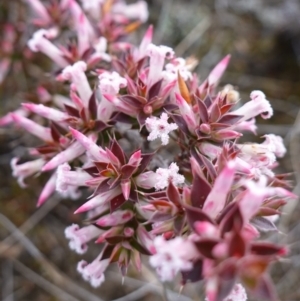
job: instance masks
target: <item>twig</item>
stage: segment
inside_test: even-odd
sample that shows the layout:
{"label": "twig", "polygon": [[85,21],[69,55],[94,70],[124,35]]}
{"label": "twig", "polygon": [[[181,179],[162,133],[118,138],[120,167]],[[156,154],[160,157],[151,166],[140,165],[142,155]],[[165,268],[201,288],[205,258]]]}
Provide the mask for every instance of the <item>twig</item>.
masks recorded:
{"label": "twig", "polygon": [[[169,300],[178,301],[192,301],[192,299],[188,297],[175,292],[169,289],[166,289]],[[129,284],[138,287],[143,286],[147,283],[145,281],[125,276],[124,278],[126,283],[131,283]],[[148,285],[152,287],[151,291],[157,293],[161,294],[161,285],[159,282],[155,283],[148,283]],[[106,274],[111,276],[111,279],[115,281],[121,281],[121,277],[118,273],[111,271],[107,271]]]}
{"label": "twig", "polygon": [[201,20],[187,36],[176,46],[174,50],[177,55],[178,56],[182,56],[186,51],[188,49],[195,43],[195,41],[199,39],[211,25],[211,22],[209,17],[205,17],[205,18]]}
{"label": "twig", "polygon": [[[28,219],[20,226],[17,230],[25,234],[35,227],[55,206],[60,202],[60,199],[54,197],[50,199],[41,207]],[[2,244],[7,246],[7,249],[11,246],[16,242],[16,236],[14,232],[13,233],[2,241]],[[5,252],[6,250],[1,249],[2,252]]]}
{"label": "twig", "polygon": [[[45,271],[53,281],[57,285],[64,288],[73,293],[84,300],[95,301],[103,301],[103,299],[99,298],[72,281],[68,276],[64,274],[55,267],[52,263],[48,261],[45,257],[36,247],[9,219],[0,213],[0,222],[8,231],[12,232],[14,237],[17,241],[20,244],[38,261],[40,265]],[[3,248],[2,244],[0,244],[0,256],[4,255]],[[5,246],[4,245],[4,249],[7,250]],[[5,253],[6,257],[9,255]]]}
{"label": "twig", "polygon": [[169,18],[169,12],[172,6],[173,0],[167,0],[160,2],[162,3],[160,15],[157,23],[156,32],[156,39],[157,44],[161,44],[161,42],[163,39],[164,35],[167,25]]}
{"label": "twig", "polygon": [[158,293],[157,292],[156,290],[153,291],[153,286],[150,284],[145,284],[145,285],[126,295],[120,298],[118,298],[111,301],[133,301],[142,299],[144,296],[150,292],[154,292]]}
{"label": "twig", "polygon": [[15,260],[14,263],[16,269],[28,279],[36,284],[57,298],[62,301],[81,301],[67,293],[66,292],[42,277],[27,267],[17,260]]}
{"label": "twig", "polygon": [[26,285],[16,290],[9,295],[4,299],[1,301],[8,301],[12,300],[9,298],[14,297],[15,299],[16,300],[24,300],[24,297],[30,292],[33,287],[30,287],[28,290],[28,285],[27,287]]}
{"label": "twig", "polygon": [[[300,145],[300,111],[299,111],[296,119],[294,124],[292,128],[289,132],[290,142],[290,159],[292,164],[291,165],[295,173],[297,184],[294,190],[295,193],[299,192],[300,188],[299,186],[300,184],[300,163],[299,159]],[[280,221],[280,225],[285,228],[286,228],[288,223],[288,219],[298,203],[298,200],[290,200],[284,208],[284,212],[288,214],[282,216],[281,220]]]}
{"label": "twig", "polygon": [[284,137],[289,131],[291,127],[291,125],[284,124],[280,125],[270,124],[269,125],[265,124],[257,124],[257,130],[258,134],[274,133],[274,134],[279,135]]}
{"label": "twig", "polygon": [[6,260],[8,261],[3,261],[2,266],[2,271],[4,282],[3,280],[2,291],[2,296],[3,300],[12,301],[14,300],[14,296],[13,291],[14,287],[13,268],[13,264],[11,260]]}

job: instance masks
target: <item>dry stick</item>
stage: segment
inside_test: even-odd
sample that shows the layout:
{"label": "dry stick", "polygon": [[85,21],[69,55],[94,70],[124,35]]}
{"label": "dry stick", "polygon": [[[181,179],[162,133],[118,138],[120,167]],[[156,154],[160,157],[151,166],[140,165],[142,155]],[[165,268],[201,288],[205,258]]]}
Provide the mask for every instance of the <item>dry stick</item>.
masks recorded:
{"label": "dry stick", "polygon": [[27,295],[29,291],[27,287],[25,286],[22,287],[18,289],[13,292],[12,293],[12,294],[8,296],[4,299],[1,301],[10,301],[12,296],[16,299],[14,300],[24,300],[24,296]]}
{"label": "dry stick", "polygon": [[280,136],[285,136],[289,130],[291,126],[287,124],[278,125],[270,124],[257,124],[257,133],[260,135],[268,133],[273,133]]}
{"label": "dry stick", "polygon": [[80,300],[71,295],[67,293],[66,292],[42,277],[24,265],[19,261],[15,259],[14,263],[15,269],[20,272],[23,276],[36,284],[57,298],[62,301],[80,301]]}
{"label": "dry stick", "polygon": [[173,1],[174,0],[164,0],[166,1],[162,1],[162,5],[160,15],[157,24],[156,31],[155,29],[156,35],[156,39],[155,39],[157,43],[155,44],[161,44],[161,42],[163,39],[164,35],[167,25],[169,18],[169,13],[171,9]]}
{"label": "dry stick", "polygon": [[112,300],[113,301],[130,301],[141,300],[147,294],[153,292],[157,293],[157,290],[153,290],[153,288],[151,284],[145,284],[145,285],[126,295],[122,297]]}
{"label": "dry stick", "polygon": [[276,93],[280,92],[280,94],[285,93],[289,93],[287,92],[297,85],[289,81],[280,79],[276,79],[268,77],[254,75],[246,74],[240,74],[236,72],[232,72],[226,71],[226,78],[227,82],[230,82],[236,85],[240,88],[240,90],[248,88],[253,88],[253,86],[257,86],[257,89],[263,90],[265,89],[273,92],[274,96]]}
{"label": "dry stick", "polygon": [[[188,297],[175,292],[169,289],[167,289],[167,294],[170,300],[175,301],[192,301],[192,299]],[[145,286],[145,281],[126,276],[124,277],[125,283],[128,282],[132,285],[137,286]],[[156,292],[161,294],[161,290],[162,288],[160,284],[158,283],[148,283],[148,285],[152,287],[152,292]],[[112,276],[112,280],[117,281],[118,278],[121,278],[120,274],[117,273],[112,271],[108,271],[105,273]]]}
{"label": "dry stick", "polygon": [[186,50],[190,48],[192,44],[194,44],[197,39],[199,39],[210,26],[211,24],[210,17],[205,17],[205,18],[201,20],[187,36],[178,44],[174,50],[177,56],[182,56],[186,51]]}
{"label": "dry stick", "polygon": [[[23,232],[21,233],[25,234],[35,227],[60,201],[60,199],[54,197],[50,199],[41,207],[28,219],[18,228],[18,231]],[[2,248],[0,253],[6,251],[16,243],[15,234],[16,233],[13,233],[10,235],[2,241],[2,244],[7,246],[3,250]]]}
{"label": "dry stick", "polygon": [[[12,233],[16,239],[18,243],[25,247],[26,250],[39,262],[41,266],[53,281],[55,283],[59,286],[65,288],[69,291],[73,293],[84,300],[95,301],[102,301],[104,300],[98,297],[81,287],[77,284],[71,281],[68,276],[64,274],[55,267],[52,263],[48,261],[45,257],[27,237],[25,237],[23,233],[6,217],[0,213],[0,222],[6,229]],[[4,253],[2,250],[2,246],[0,243],[0,256]],[[5,245],[3,250],[6,250]]]}
{"label": "dry stick", "polygon": [[2,300],[13,301],[14,299],[13,289],[14,289],[13,267],[13,264],[11,260],[7,260],[2,262],[2,273],[4,281],[3,280],[2,291]]}
{"label": "dry stick", "polygon": [[[297,184],[294,190],[295,193],[299,192],[300,178],[300,163],[299,159],[300,145],[300,111],[299,111],[293,127],[292,128],[289,132],[290,142],[290,154],[291,164],[294,171],[297,183]],[[280,220],[280,225],[286,229],[289,221],[288,218],[290,217],[299,201],[297,200],[289,200],[287,204],[284,208],[285,216],[284,214]]]}

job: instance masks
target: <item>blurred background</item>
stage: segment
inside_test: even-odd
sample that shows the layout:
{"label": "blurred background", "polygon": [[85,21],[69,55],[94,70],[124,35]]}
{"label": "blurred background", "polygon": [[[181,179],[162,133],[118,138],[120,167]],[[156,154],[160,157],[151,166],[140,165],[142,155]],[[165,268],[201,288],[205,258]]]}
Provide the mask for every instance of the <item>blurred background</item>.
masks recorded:
{"label": "blurred background", "polygon": [[[252,90],[262,90],[270,101],[275,113],[272,119],[266,120],[258,119],[258,136],[248,135],[246,140],[261,142],[260,137],[270,132],[282,136],[289,153],[280,163],[279,172],[291,172],[291,179],[295,187],[295,192],[299,194],[300,171],[300,0],[193,0],[148,0],[150,12],[150,23],[155,25],[155,43],[173,47],[177,55],[185,57],[193,56],[200,61],[195,71],[204,79],[215,64],[228,53],[232,54],[231,62],[227,71],[223,77],[220,86],[230,84],[238,89],[243,102],[249,101],[249,95]],[[64,228],[72,223],[81,223],[81,218],[72,214],[82,201],[61,200],[55,196],[40,208],[36,210],[36,200],[46,179],[42,177],[25,180],[30,188],[22,189],[11,175],[10,159],[17,156],[26,159],[28,147],[36,143],[34,139],[23,131],[9,126],[0,129],[0,298],[5,301],[22,300],[27,301],[78,300],[95,301],[108,300],[123,301],[146,300],[205,300],[201,293],[202,283],[188,284],[181,293],[179,281],[163,286],[159,283],[145,261],[145,266],[141,275],[135,274],[129,270],[128,277],[122,279],[116,267],[106,272],[107,280],[99,289],[94,289],[84,282],[76,271],[76,264],[83,257],[70,251],[64,235]],[[0,73],[0,116],[17,107],[22,102],[32,101],[36,97],[37,80],[42,81],[51,91],[57,91],[60,87],[49,84],[49,75],[46,71],[50,62],[41,55],[34,55],[35,66],[25,61],[33,55],[26,47],[26,42],[35,30],[26,17],[30,13],[21,0],[0,1],[0,61],[7,61],[8,53],[3,42],[8,22],[15,30],[13,53],[9,61],[6,75]],[[300,206],[295,202],[288,204],[279,224],[280,233],[272,233],[267,237],[274,242],[288,244],[291,253],[285,260],[274,265],[271,272],[281,301],[300,301],[300,295]],[[100,252],[99,246],[90,246],[88,253],[83,256],[87,261],[93,260]],[[136,38],[138,42],[147,26],[143,26]]]}

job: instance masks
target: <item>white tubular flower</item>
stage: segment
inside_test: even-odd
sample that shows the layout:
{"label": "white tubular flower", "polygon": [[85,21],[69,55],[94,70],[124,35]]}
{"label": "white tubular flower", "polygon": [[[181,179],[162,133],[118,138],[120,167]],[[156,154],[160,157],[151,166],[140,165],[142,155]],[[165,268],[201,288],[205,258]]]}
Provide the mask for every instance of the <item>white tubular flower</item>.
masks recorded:
{"label": "white tubular flower", "polygon": [[56,190],[63,194],[68,191],[70,185],[71,186],[75,187],[84,186],[88,186],[84,183],[94,177],[91,176],[87,173],[81,170],[73,171],[71,171],[71,167],[68,163],[64,163],[58,167],[57,171]]}
{"label": "white tubular flower", "polygon": [[155,172],[151,171],[148,171],[138,175],[135,179],[136,185],[145,189],[150,189],[154,187],[157,182],[157,176]]}
{"label": "white tubular flower", "polygon": [[117,72],[103,72],[99,77],[99,87],[102,94],[107,94],[116,95],[119,91],[122,87],[123,88],[127,86],[127,80],[119,75]]}
{"label": "white tubular flower", "polygon": [[122,2],[116,3],[112,8],[112,12],[116,14],[121,14],[125,16],[130,19],[137,19],[144,23],[145,22],[147,21],[149,14],[148,9],[147,2],[143,1],[138,1],[138,2],[131,4],[127,5],[126,3]]}
{"label": "white tubular flower", "polygon": [[169,81],[176,80],[178,75],[178,71],[180,74],[180,75],[184,81],[187,81],[188,79],[192,79],[192,74],[189,70],[187,65],[186,64],[186,60],[182,58],[179,57],[172,60],[170,63],[166,64],[165,69],[166,70],[162,72],[163,76],[163,78],[169,82]]}
{"label": "white tubular flower", "polygon": [[263,136],[266,140],[260,144],[256,143],[248,144],[237,144],[241,151],[238,157],[245,162],[246,162],[252,166],[252,172],[254,177],[258,179],[262,175],[266,175],[270,177],[275,176],[272,170],[276,161],[276,157],[283,157],[286,152],[286,149],[283,143],[283,139],[279,136],[272,134]]}
{"label": "white tubular flower", "polygon": [[[108,95],[113,97],[118,93],[121,88],[123,88],[127,86],[127,80],[119,75],[117,72],[103,72],[99,77],[99,88],[102,95]],[[105,96],[103,96],[99,105],[98,106],[98,110],[97,114],[99,119],[103,120],[104,122],[108,121],[112,114],[116,109],[116,108],[114,104],[107,100]]]}
{"label": "white tubular flower", "polygon": [[99,287],[105,280],[104,272],[108,266],[110,261],[109,259],[105,259],[100,261],[98,256],[93,262],[89,264],[85,261],[83,260],[78,263],[77,267],[77,271],[82,275],[83,279],[89,282],[94,287]]}
{"label": "white tubular flower", "polygon": [[59,192],[61,197],[65,199],[70,199],[75,201],[79,199],[82,195],[81,191],[79,190],[77,186],[68,186],[67,190],[63,192]]}
{"label": "white tubular flower", "polygon": [[73,224],[65,229],[65,234],[66,238],[70,240],[69,245],[70,249],[75,251],[79,254],[82,254],[86,252],[88,248],[87,243],[93,239],[97,238],[103,231],[92,225],[87,226],[80,229],[80,228],[77,224]]}
{"label": "white tubular flower", "polygon": [[[235,284],[231,292],[223,301],[245,301],[247,300],[247,296],[246,292],[244,288],[241,284]],[[206,296],[205,301],[209,301],[209,300]]]}
{"label": "white tubular flower", "polygon": [[162,77],[162,73],[165,60],[165,58],[171,59],[174,55],[174,52],[172,48],[163,45],[157,46],[151,43],[147,46],[146,53],[150,58],[150,62],[149,69],[148,79],[147,83],[148,89],[156,82],[160,80]]}
{"label": "white tubular flower", "polygon": [[32,38],[28,41],[28,46],[33,52],[37,52],[39,51],[43,53],[53,60],[59,67],[66,67],[69,63],[64,59],[63,54],[59,48],[58,48],[51,42],[47,39],[53,38],[55,34],[55,30],[50,30],[40,29],[34,33]]}
{"label": "white tubular flower", "polygon": [[96,20],[100,20],[101,14],[101,6],[104,2],[104,0],[81,0],[82,5],[83,9],[87,12]]}
{"label": "white tubular flower", "polygon": [[26,187],[26,184],[24,183],[24,179],[40,171],[42,167],[45,163],[44,159],[39,159],[31,161],[21,164],[17,164],[19,160],[19,158],[14,157],[11,161],[11,167],[13,172],[12,175],[17,178],[18,183],[22,188]]}
{"label": "white tubular flower", "polygon": [[90,65],[94,63],[94,62],[98,62],[100,60],[104,60],[108,62],[112,61],[111,60],[111,56],[107,53],[106,54],[107,48],[107,40],[105,37],[101,37],[96,41],[94,42],[93,46],[95,50],[95,51],[88,60],[88,65]]}
{"label": "white tubular flower", "polygon": [[265,119],[269,119],[273,114],[273,110],[270,103],[266,98],[264,93],[260,91],[256,90],[252,91],[250,95],[251,101],[250,101],[246,103],[240,108],[235,111],[231,112],[234,114],[243,116],[240,122],[250,119],[259,115],[261,115],[261,117]]}
{"label": "white tubular flower", "polygon": [[67,113],[59,111],[59,110],[51,108],[51,107],[44,106],[43,104],[23,103],[22,106],[26,108],[29,111],[33,112],[50,120],[52,120],[56,122],[62,122],[69,118],[70,117]]}
{"label": "white tubular flower", "polygon": [[172,281],[178,272],[183,271],[190,271],[193,267],[191,260],[198,256],[197,251],[194,246],[192,242],[188,240],[181,237],[177,237],[171,240],[166,241],[162,236],[157,236],[154,240],[154,247],[156,251],[156,254],[150,257],[149,262],[152,267],[156,268],[157,273],[162,281]]}
{"label": "white tubular flower", "polygon": [[88,102],[92,94],[92,90],[90,86],[87,78],[85,72],[87,68],[87,67],[86,63],[82,61],[78,61],[71,66],[71,65],[67,66],[57,78],[59,80],[63,81],[67,80],[71,81],[74,85],[79,94],[80,98],[84,101],[85,105],[88,105]]}
{"label": "white tubular flower", "polygon": [[147,139],[150,141],[152,141],[158,138],[161,138],[162,144],[163,145],[167,145],[169,142],[169,133],[174,130],[178,129],[178,128],[177,124],[173,123],[168,123],[168,116],[166,113],[162,113],[160,117],[161,118],[154,117],[154,116],[146,118],[146,127],[147,129],[150,133]]}
{"label": "white tubular flower", "polygon": [[170,181],[176,186],[183,184],[185,180],[184,176],[180,174],[178,174],[179,168],[176,163],[174,163],[174,162],[170,164],[169,168],[158,168],[156,171],[156,176],[157,181],[155,185],[155,189],[157,190],[161,190],[167,187],[168,186]]}
{"label": "white tubular flower", "polygon": [[251,118],[253,119],[243,121],[236,124],[232,126],[232,130],[233,129],[238,132],[249,131],[253,133],[256,134],[257,128],[256,124],[256,120],[255,118]]}
{"label": "white tubular flower", "polygon": [[280,158],[284,156],[287,150],[286,149],[284,145],[282,137],[272,134],[262,136],[266,139],[262,144],[260,144],[265,146],[278,157]]}

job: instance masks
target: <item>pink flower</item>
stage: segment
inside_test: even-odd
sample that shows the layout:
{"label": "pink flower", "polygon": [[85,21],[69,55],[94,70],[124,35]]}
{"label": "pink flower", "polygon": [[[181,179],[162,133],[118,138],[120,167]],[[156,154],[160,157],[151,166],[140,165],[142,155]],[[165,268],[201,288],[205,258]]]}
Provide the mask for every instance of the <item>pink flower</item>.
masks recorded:
{"label": "pink flower", "polygon": [[158,168],[156,171],[156,182],[155,186],[154,186],[156,190],[160,190],[166,188],[169,184],[170,180],[176,186],[183,184],[185,180],[184,176],[178,173],[179,169],[179,168],[176,163],[175,164],[174,162],[170,164],[169,168]]}
{"label": "pink flower", "polygon": [[112,113],[116,108],[113,103],[108,100],[107,101],[106,95],[110,95],[110,97],[113,97],[118,94],[120,89],[126,87],[127,85],[127,80],[119,75],[117,72],[103,72],[99,77],[99,88],[102,95],[102,98],[100,103],[98,106],[98,118],[104,121],[106,121],[110,119]]}
{"label": "pink flower", "polygon": [[28,110],[46,118],[50,120],[52,120],[56,122],[62,122],[71,117],[66,113],[43,105],[43,104],[23,103],[22,106],[26,108]]}
{"label": "pink flower", "polygon": [[98,37],[100,38],[93,43],[93,47],[95,51],[88,59],[87,62],[88,65],[93,65],[101,60],[105,60],[105,61],[109,62],[112,60],[110,55],[106,53],[107,49],[107,39],[104,37]]}
{"label": "pink flower", "polygon": [[292,198],[297,198],[297,196],[292,193],[281,187],[270,187],[266,186],[267,184],[267,177],[261,176],[258,182],[247,180],[244,182],[244,186],[246,186],[247,190],[243,197],[240,201],[240,209],[244,219],[245,223],[246,223],[256,214],[264,200],[268,197],[276,197],[285,199]]}
{"label": "pink flower", "polygon": [[137,19],[144,23],[145,22],[147,21],[149,15],[147,3],[144,1],[137,1],[136,3],[130,4],[129,5],[123,2],[116,3],[112,8],[112,12],[115,14],[121,14],[130,19]]}
{"label": "pink flower", "polygon": [[57,171],[56,190],[62,193],[65,193],[68,189],[69,186],[73,186],[77,187],[82,186],[87,186],[86,182],[94,177],[91,176],[82,170],[79,169],[75,171],[71,171],[71,167],[66,162],[58,167]]}
{"label": "pink flower", "polygon": [[239,157],[240,159],[249,164],[252,165],[252,174],[257,178],[264,174],[273,178],[274,174],[272,170],[276,161],[276,155],[281,158],[285,154],[286,150],[284,146],[282,138],[275,135],[271,134],[269,135],[265,135],[266,140],[262,144],[255,143],[249,144],[237,144],[240,150]]}
{"label": "pink flower", "polygon": [[49,142],[53,141],[50,128],[48,128],[44,127],[33,121],[21,115],[15,113],[11,113],[10,115],[15,123],[20,126],[33,135],[34,135],[44,141]]}
{"label": "pink flower", "polygon": [[54,172],[46,183],[40,194],[39,199],[38,197],[37,207],[39,207],[46,202],[49,197],[54,193],[56,185],[56,177],[57,177],[55,172]]}
{"label": "pink flower", "polygon": [[103,72],[99,77],[99,87],[102,94],[110,94],[115,95],[119,92],[120,88],[123,88],[127,86],[127,80],[119,75],[117,72]]}
{"label": "pink flower", "polygon": [[221,211],[224,207],[226,202],[227,196],[232,186],[236,170],[236,165],[235,161],[229,161],[223,169],[215,181],[214,185],[205,202],[203,207],[203,211],[213,218],[215,218]]}
{"label": "pink flower", "polygon": [[188,240],[181,237],[177,237],[171,240],[166,241],[162,236],[157,236],[154,240],[154,246],[156,253],[150,257],[149,261],[151,266],[155,268],[157,273],[162,281],[172,281],[175,277],[178,272],[183,271],[188,271],[192,269],[193,265],[192,260],[198,257],[197,251],[194,246],[192,242]]}
{"label": "pink flower", "polygon": [[166,113],[162,113],[160,117],[161,118],[154,117],[156,116],[148,117],[146,120],[146,127],[147,129],[150,133],[148,137],[147,136],[147,140],[152,141],[158,138],[161,138],[162,144],[163,145],[167,145],[169,142],[169,133],[174,130],[178,129],[178,128],[177,124],[173,123],[168,123],[168,116]]}
{"label": "pink flower", "polygon": [[[231,292],[223,301],[245,301],[247,300],[247,296],[246,292],[244,288],[241,284],[235,284]],[[210,301],[210,299],[206,297],[205,301]]]}
{"label": "pink flower", "polygon": [[138,175],[135,179],[135,182],[137,186],[145,189],[150,189],[154,187],[157,182],[157,175],[155,172],[151,171],[147,171],[147,172],[142,173]]}
{"label": "pink flower", "polygon": [[80,228],[77,224],[73,224],[65,229],[65,234],[66,238],[70,240],[69,245],[69,246],[71,250],[75,250],[78,254],[82,254],[86,252],[88,247],[87,243],[93,239],[97,238],[103,231],[96,227],[92,225],[89,225],[80,229]]}
{"label": "pink flower", "polygon": [[165,69],[166,70],[162,72],[163,76],[164,79],[168,82],[172,81],[177,79],[179,71],[180,75],[184,81],[191,80],[192,78],[192,74],[188,68],[188,66],[186,64],[186,60],[182,58],[179,57],[172,60],[170,63],[166,64]]}
{"label": "pink flower", "polygon": [[256,124],[256,120],[257,119],[253,118],[252,119],[239,122],[231,127],[237,131],[249,131],[255,134],[256,134],[257,128]]}
{"label": "pink flower", "polygon": [[190,132],[193,133],[194,133],[197,126],[198,126],[195,114],[194,113],[192,108],[181,95],[182,94],[176,93],[175,92],[176,100],[176,104],[178,105],[181,115],[187,124],[188,127]]}
{"label": "pink flower", "polygon": [[22,108],[20,108],[1,117],[0,118],[0,126],[4,126],[9,124],[13,122],[14,121],[13,117],[13,113],[14,115],[18,115],[22,117],[27,117],[29,114],[28,110],[25,109],[21,107]]}
{"label": "pink flower", "polygon": [[287,150],[286,149],[284,145],[282,137],[272,134],[262,136],[266,139],[261,145],[265,145],[270,151],[274,153],[277,157],[282,158],[285,154]]}
{"label": "pink flower", "polygon": [[118,210],[108,215],[104,216],[97,220],[96,224],[102,227],[106,227],[110,226],[110,227],[124,224],[133,218],[134,214],[131,210]]}
{"label": "pink flower", "polygon": [[165,58],[171,59],[173,57],[174,53],[173,49],[169,47],[161,45],[162,46],[157,46],[153,44],[149,44],[147,47],[147,53],[150,58],[149,72],[148,77],[147,83],[148,89],[155,83],[161,79],[162,77],[162,72],[165,60]]}
{"label": "pink flower", "polygon": [[246,292],[244,288],[241,284],[235,284],[235,285],[230,294],[226,297],[224,301],[245,301],[247,300],[247,296]]}
{"label": "pink flower", "polygon": [[87,67],[86,63],[82,61],[79,61],[77,62],[71,66],[67,66],[58,77],[57,79],[62,81],[67,80],[71,81],[78,92],[78,93],[80,97],[83,101],[87,108],[88,102],[92,94],[92,90],[90,86],[87,78],[85,74]]}
{"label": "pink flower", "polygon": [[42,169],[42,171],[48,171],[56,168],[63,163],[71,161],[80,156],[84,153],[84,147],[78,142],[73,142],[75,143],[71,144],[68,148],[54,156],[50,161],[46,163]]}
{"label": "pink flower", "polygon": [[231,112],[234,114],[243,116],[240,122],[251,119],[252,118],[258,116],[256,115],[261,115],[262,118],[266,119],[270,118],[273,114],[273,110],[269,101],[265,98],[265,94],[263,92],[259,91],[252,91],[250,95],[251,100],[235,111]]}
{"label": "pink flower", "polygon": [[93,262],[89,264],[85,261],[83,260],[79,262],[77,266],[77,270],[82,276],[86,281],[90,282],[90,284],[94,287],[99,287],[105,280],[104,272],[108,266],[110,262],[110,260],[108,259],[100,260],[99,261],[100,257],[99,255]]}
{"label": "pink flower", "polygon": [[33,36],[28,42],[28,46],[33,52],[37,52],[39,51],[45,54],[46,55],[55,62],[58,66],[63,68],[64,67],[68,66],[68,62],[63,58],[63,53],[52,43],[47,39],[54,37],[53,36],[53,31],[50,30],[40,29],[39,30],[35,32]]}
{"label": "pink flower", "polygon": [[92,16],[95,20],[99,20],[100,18],[101,6],[104,2],[106,0],[81,0],[82,6],[85,11]]}
{"label": "pink flower", "polygon": [[104,151],[102,147],[98,146],[92,139],[86,136],[80,132],[70,127],[70,130],[73,136],[78,142],[80,144],[81,144],[84,149],[90,154],[93,159],[102,162],[109,162],[106,152]]}
{"label": "pink flower", "polygon": [[36,173],[41,171],[41,169],[45,162],[43,159],[39,159],[31,161],[21,164],[16,164],[19,160],[19,158],[13,158],[11,161],[11,166],[13,173],[12,173],[14,177],[16,177],[19,184],[22,188],[26,187],[26,184],[24,183],[24,179]]}
{"label": "pink flower", "polygon": [[85,212],[104,205],[109,204],[110,199],[111,200],[122,193],[121,188],[117,187],[116,188],[109,190],[99,194],[96,196],[90,199],[84,204],[80,207],[74,212],[75,214]]}
{"label": "pink flower", "polygon": [[[85,42],[94,40],[95,36],[95,34],[94,29],[79,5],[75,0],[68,0],[68,9],[70,10],[73,20],[74,27],[77,32],[78,39],[79,43],[83,42],[79,40],[83,38]],[[80,37],[81,34],[85,34],[85,37]],[[83,27],[85,28],[80,28]]]}

